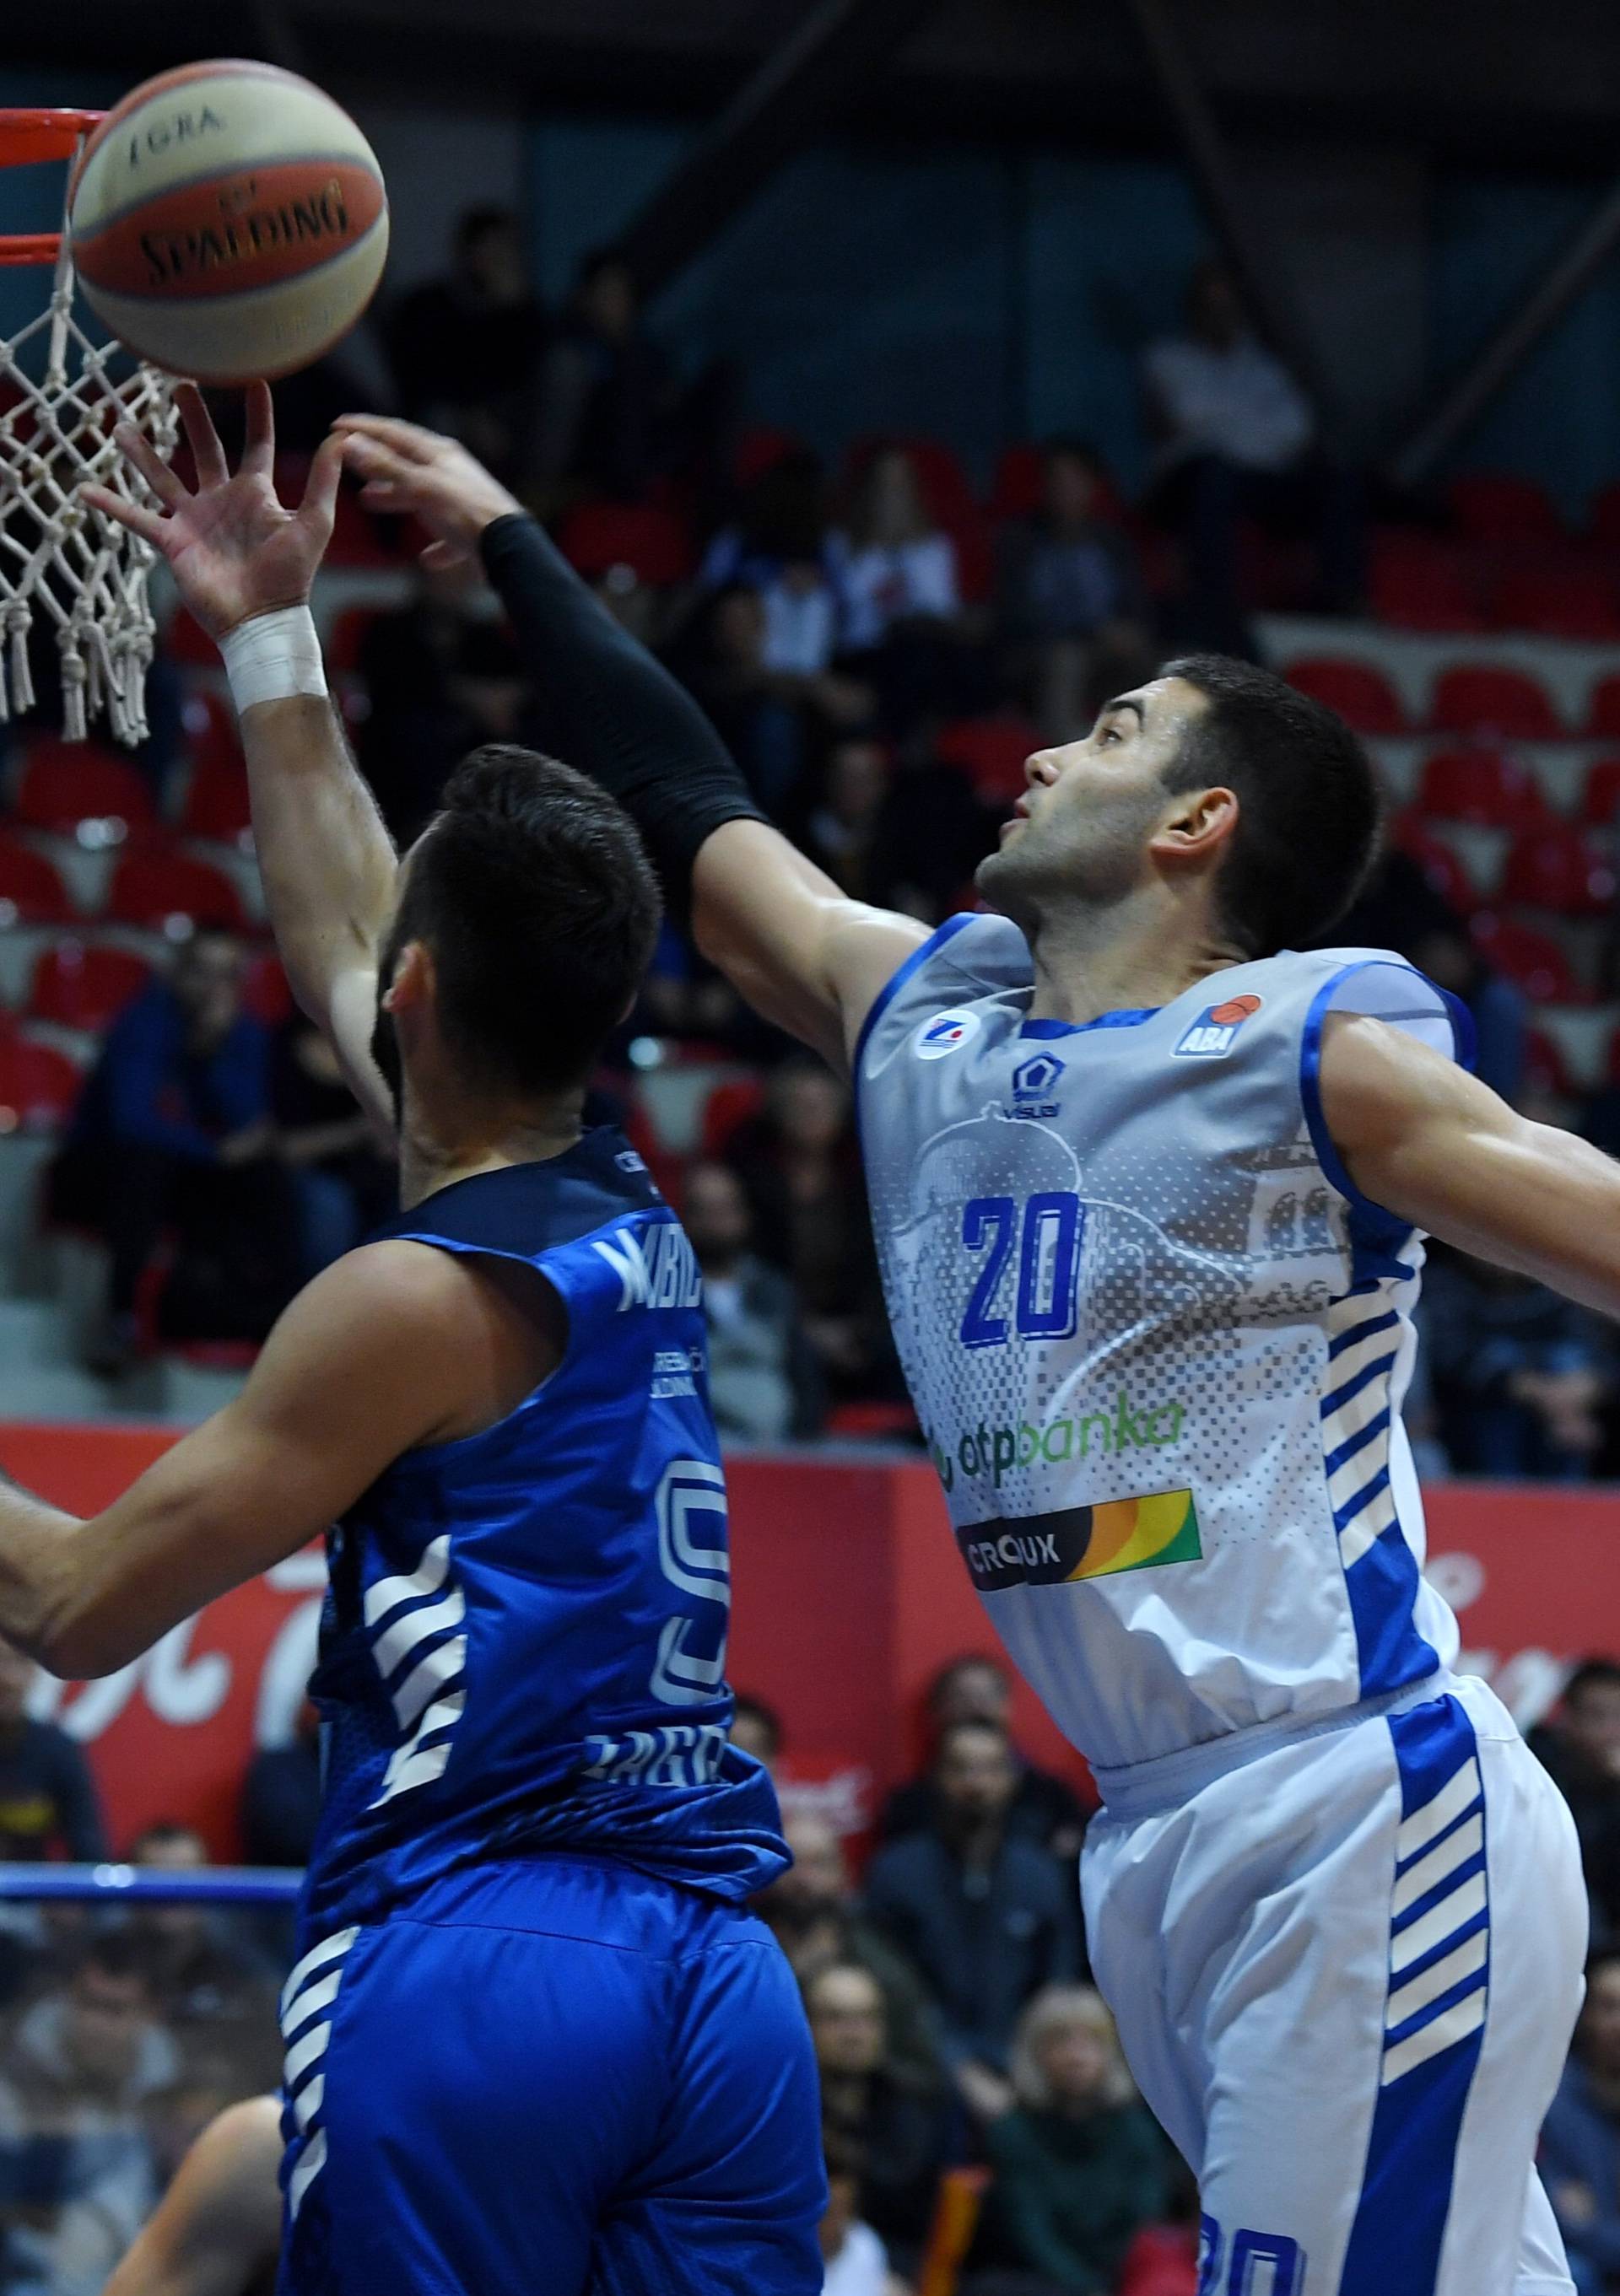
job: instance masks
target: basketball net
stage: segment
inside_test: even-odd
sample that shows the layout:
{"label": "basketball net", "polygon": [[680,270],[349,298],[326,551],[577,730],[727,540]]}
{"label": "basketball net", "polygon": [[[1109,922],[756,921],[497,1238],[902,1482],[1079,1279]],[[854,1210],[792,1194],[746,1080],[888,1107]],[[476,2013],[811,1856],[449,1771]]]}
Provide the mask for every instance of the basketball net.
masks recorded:
{"label": "basketball net", "polygon": [[[33,707],[37,699],[29,648],[29,634],[40,619],[54,627],[60,662],[63,731],[70,741],[85,739],[91,721],[103,715],[115,739],[133,747],[147,734],[144,689],[157,633],[148,601],[148,579],[155,554],[150,545],[80,500],[78,489],[90,480],[139,504],[153,497],[111,439],[117,422],[136,424],[166,460],[176,443],[176,418],[169,378],[144,365],[115,381],[108,368],[128,361],[117,345],[93,342],[77,315],[75,277],[64,216],[62,233],[0,240],[0,263],[50,263],[52,288],[45,308],[14,334],[0,337],[0,724]],[[71,156],[97,114],[0,114],[0,167],[26,159]]]}

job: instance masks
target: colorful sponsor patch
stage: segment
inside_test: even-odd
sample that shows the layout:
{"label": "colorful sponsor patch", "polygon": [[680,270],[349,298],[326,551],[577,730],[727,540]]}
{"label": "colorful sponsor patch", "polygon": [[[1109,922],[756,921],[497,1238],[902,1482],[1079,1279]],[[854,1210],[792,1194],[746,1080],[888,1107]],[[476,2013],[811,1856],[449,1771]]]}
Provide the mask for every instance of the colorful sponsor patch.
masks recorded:
{"label": "colorful sponsor patch", "polygon": [[970,1009],[953,1009],[937,1013],[923,1023],[917,1033],[914,1047],[916,1056],[922,1060],[937,1060],[954,1053],[978,1033],[981,1024],[979,1015]]}
{"label": "colorful sponsor patch", "polygon": [[1202,1546],[1192,1492],[1183,1489],[957,1528],[957,1539],[976,1588],[986,1593],[1017,1586],[1062,1583],[1201,1559]]}
{"label": "colorful sponsor patch", "polygon": [[1210,1006],[1184,1033],[1173,1049],[1174,1056],[1188,1058],[1219,1058],[1228,1054],[1242,1025],[1262,1008],[1262,999],[1257,996],[1243,995]]}

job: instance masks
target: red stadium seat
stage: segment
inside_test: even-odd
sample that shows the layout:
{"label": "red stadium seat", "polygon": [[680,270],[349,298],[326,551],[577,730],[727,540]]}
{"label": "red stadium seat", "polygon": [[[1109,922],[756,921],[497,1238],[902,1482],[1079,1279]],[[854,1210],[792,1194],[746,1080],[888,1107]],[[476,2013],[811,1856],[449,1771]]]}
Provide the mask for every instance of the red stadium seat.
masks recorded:
{"label": "red stadium seat", "polygon": [[703,1107],[701,1128],[701,1154],[710,1160],[722,1158],[730,1141],[741,1126],[757,1115],[763,1103],[764,1086],[760,1079],[750,1078],[724,1080],[711,1090]]}
{"label": "red stadium seat", "polygon": [[243,999],[246,1010],[267,1027],[275,1028],[291,1019],[294,1007],[287,976],[274,949],[261,951],[250,963],[243,979]]}
{"label": "red stadium seat", "polygon": [[1612,905],[1616,885],[1616,869],[1574,825],[1557,822],[1520,839],[1510,852],[1498,896],[1503,902],[1544,908],[1568,915],[1595,915],[1606,913]]}
{"label": "red stadium seat", "polygon": [[324,651],[328,669],[334,675],[356,673],[359,666],[361,646],[368,628],[388,610],[374,606],[351,606],[336,614],[324,635]]}
{"label": "red stadium seat", "polygon": [[956,720],[941,730],[935,743],[935,754],[942,762],[956,766],[966,773],[977,793],[988,804],[1002,807],[1012,804],[1029,784],[1025,767],[1031,753],[1045,746],[1041,734],[1032,723],[1008,716]]}
{"label": "red stadium seat", "polygon": [[1620,612],[1611,579],[1599,569],[1566,566],[1555,568],[1517,567],[1504,572],[1492,587],[1492,620],[1500,628],[1525,631],[1578,641],[1607,644],[1620,636]]}
{"label": "red stadium seat", "polygon": [[1043,471],[1042,449],[1036,444],[1025,442],[1004,447],[997,463],[989,504],[992,516],[1000,521],[1031,517],[1040,506]]}
{"label": "red stadium seat", "polygon": [[564,520],[557,540],[563,554],[580,574],[594,578],[621,564],[629,566],[642,583],[656,587],[669,586],[686,579],[693,569],[690,539],[681,521],[670,511],[649,504],[599,501],[581,503]]}
{"label": "red stadium seat", "polygon": [[1587,770],[1579,815],[1582,824],[1595,831],[1614,828],[1620,808],[1620,756],[1596,760]]}
{"label": "red stadium seat", "polygon": [[89,823],[109,824],[103,842],[115,842],[154,820],[152,789],[138,770],[126,760],[91,743],[75,743],[47,737],[30,742],[17,796],[17,818],[30,827],[66,836],[76,836]]}
{"label": "red stadium seat", "polygon": [[1468,734],[1485,734],[1530,741],[1558,740],[1565,731],[1544,690],[1528,672],[1503,665],[1466,663],[1443,672],[1435,683],[1431,709],[1431,722],[1437,729]]}
{"label": "red stadium seat", "polygon": [[1620,482],[1605,487],[1594,498],[1591,506],[1589,530],[1592,540],[1608,548],[1620,548]]}
{"label": "red stadium seat", "polygon": [[173,661],[191,667],[218,668],[220,659],[217,644],[201,627],[187,610],[182,607],[176,610],[162,636],[162,652]]}
{"label": "red stadium seat", "polygon": [[1567,1058],[1556,1037],[1542,1029],[1532,1027],[1526,1031],[1525,1042],[1525,1083],[1534,1090],[1567,1099],[1579,1097],[1579,1086],[1570,1073]]}
{"label": "red stadium seat", "polygon": [[1541,826],[1551,817],[1535,775],[1514,758],[1490,748],[1461,748],[1436,750],[1425,761],[1415,808],[1423,818],[1462,822],[1522,833]]}
{"label": "red stadium seat", "polygon": [[218,868],[193,856],[160,850],[136,850],[121,857],[115,869],[108,890],[107,916],[122,923],[173,933],[188,924],[244,931],[248,923],[237,889]]}
{"label": "red stadium seat", "polygon": [[1285,674],[1294,687],[1336,711],[1358,734],[1393,737],[1407,730],[1406,716],[1397,693],[1384,673],[1369,663],[1344,658],[1321,656],[1303,658],[1290,664]]}
{"label": "red stadium seat", "polygon": [[1534,1003],[1550,1004],[1581,1004],[1591,1002],[1589,991],[1578,981],[1565,950],[1552,936],[1493,911],[1481,913],[1470,922],[1471,938],[1488,964],[1520,987]]}
{"label": "red stadium seat", "polygon": [[1620,675],[1609,675],[1597,681],[1592,689],[1589,703],[1585,731],[1588,736],[1605,739],[1620,737]]}
{"label": "red stadium seat", "polygon": [[185,836],[233,845],[247,840],[251,826],[251,808],[245,763],[240,757],[232,759],[216,756],[195,765],[188,786],[180,826]]}
{"label": "red stadium seat", "polygon": [[71,1060],[56,1047],[35,1042],[7,1024],[0,1027],[0,1134],[53,1130],[65,1121],[74,1107],[80,1086],[79,1072]]}
{"label": "red stadium seat", "polygon": [[74,911],[65,885],[53,862],[4,830],[0,830],[0,928],[21,924],[56,924],[70,922]]}
{"label": "red stadium seat", "polygon": [[1450,489],[1451,508],[1459,530],[1472,542],[1512,545],[1532,542],[1556,542],[1565,537],[1562,520],[1545,489],[1533,480],[1506,473],[1480,473],[1456,478]]}
{"label": "red stadium seat", "polygon": [[150,980],[152,968],[141,955],[125,948],[91,945],[68,938],[41,954],[33,976],[29,1009],[33,1018],[93,1033],[101,1033]]}
{"label": "red stadium seat", "polygon": [[739,487],[747,487],[790,455],[804,453],[805,442],[796,435],[785,430],[772,426],[756,425],[744,430],[738,438],[733,460],[734,477]]}
{"label": "red stadium seat", "polygon": [[1459,915],[1467,917],[1480,906],[1483,898],[1455,848],[1424,826],[1423,821],[1410,812],[1400,816],[1391,827],[1390,844],[1419,865],[1429,887]]}
{"label": "red stadium seat", "polygon": [[1465,554],[1455,546],[1424,537],[1393,531],[1374,538],[1369,573],[1369,601],[1376,619],[1398,627],[1427,632],[1460,633],[1480,630],[1484,626]]}

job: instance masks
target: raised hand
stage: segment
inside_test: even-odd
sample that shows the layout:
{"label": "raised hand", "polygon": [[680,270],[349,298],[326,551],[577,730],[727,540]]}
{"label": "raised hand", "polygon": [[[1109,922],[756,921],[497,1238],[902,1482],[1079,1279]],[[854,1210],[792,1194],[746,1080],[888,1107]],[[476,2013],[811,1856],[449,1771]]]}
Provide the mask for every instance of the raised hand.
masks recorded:
{"label": "raised hand", "polygon": [[374,511],[413,513],[435,538],[422,554],[424,564],[442,570],[476,557],[479,536],[495,519],[523,512],[524,506],[456,441],[398,418],[358,414],[339,417],[335,434],[343,441],[345,463],[364,480],[362,499]]}
{"label": "raised hand", "polygon": [[189,490],[135,428],[120,424],[113,435],[121,451],[139,472],[162,507],[159,511],[91,484],[81,489],[84,501],[149,542],[169,563],[186,607],[216,640],[253,615],[305,603],[330,537],[344,452],[343,439],[334,434],[316,454],[302,501],[295,511],[284,507],[274,490],[274,412],[268,385],[256,381],[246,391],[246,440],[238,470],[232,473],[200,391],[190,382],[179,385],[176,400],[196,466],[196,490]]}

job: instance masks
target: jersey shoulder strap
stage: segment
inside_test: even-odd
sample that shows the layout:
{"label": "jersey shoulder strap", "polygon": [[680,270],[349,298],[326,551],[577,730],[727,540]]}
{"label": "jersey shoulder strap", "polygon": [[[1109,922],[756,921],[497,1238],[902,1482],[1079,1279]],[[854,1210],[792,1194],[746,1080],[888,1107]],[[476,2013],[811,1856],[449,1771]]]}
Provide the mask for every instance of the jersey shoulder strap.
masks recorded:
{"label": "jersey shoulder strap", "polygon": [[1030,996],[1034,979],[1033,961],[1023,933],[1008,918],[992,914],[962,913],[948,919],[921,944],[883,987],[868,1014],[857,1043],[853,1068],[857,1080],[868,1068],[882,1065],[888,1054],[927,1015],[937,1015],[941,1049],[952,1049],[964,1030],[975,1033],[979,1020],[965,1021],[956,1007],[970,1008],[988,999]]}

